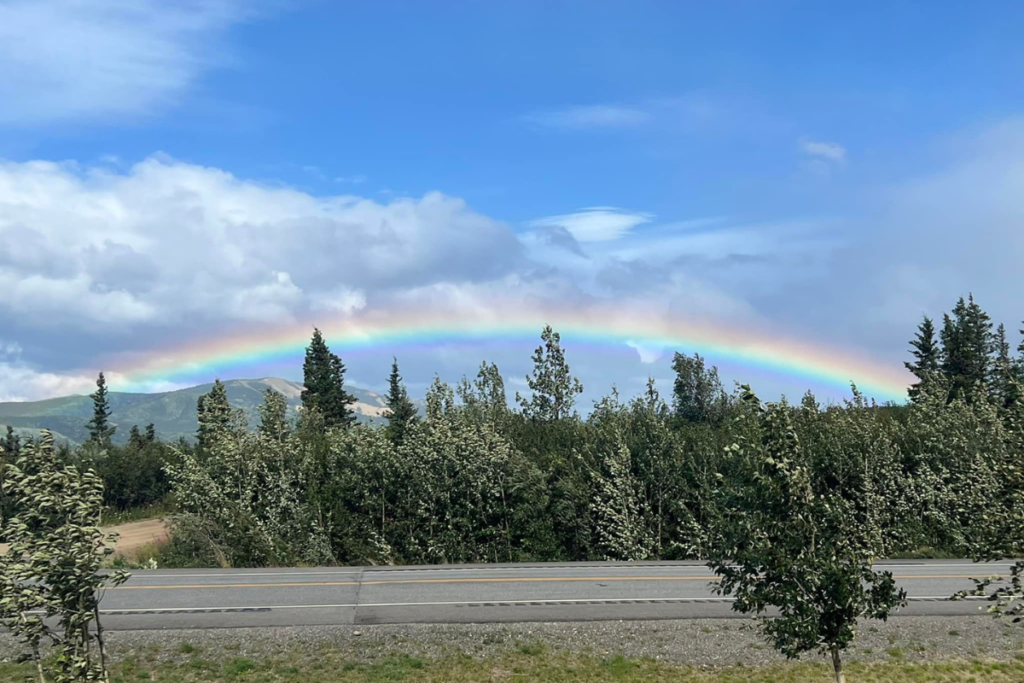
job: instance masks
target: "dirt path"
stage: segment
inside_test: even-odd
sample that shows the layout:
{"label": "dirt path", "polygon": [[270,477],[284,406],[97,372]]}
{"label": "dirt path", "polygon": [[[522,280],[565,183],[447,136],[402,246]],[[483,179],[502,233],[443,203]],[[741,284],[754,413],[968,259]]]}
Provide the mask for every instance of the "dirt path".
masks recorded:
{"label": "dirt path", "polygon": [[[104,532],[117,532],[120,536],[116,548],[117,555],[134,551],[150,544],[160,544],[166,542],[169,538],[169,531],[166,521],[162,519],[151,519],[102,528]],[[6,553],[8,548],[7,544],[0,544],[0,554]]]}
{"label": "dirt path", "polygon": [[116,552],[120,554],[130,552],[151,544],[161,544],[169,540],[169,531],[166,521],[162,519],[151,519],[104,528],[104,532],[115,532],[120,535],[116,547]]}

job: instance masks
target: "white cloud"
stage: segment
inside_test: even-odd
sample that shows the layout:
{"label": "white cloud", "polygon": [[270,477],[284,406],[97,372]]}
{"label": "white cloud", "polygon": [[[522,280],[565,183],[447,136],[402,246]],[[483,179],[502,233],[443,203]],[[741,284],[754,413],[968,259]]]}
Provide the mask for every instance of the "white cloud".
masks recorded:
{"label": "white cloud", "polygon": [[647,364],[656,363],[664,355],[664,349],[641,343],[630,340],[625,343],[630,347],[636,350],[642,363]]}
{"label": "white cloud", "polygon": [[807,138],[803,138],[798,141],[799,150],[804,154],[810,157],[841,165],[845,163],[846,159],[846,148],[836,142],[817,141]]}
{"label": "white cloud", "polygon": [[0,287],[6,294],[0,302],[0,321],[4,311],[24,322],[59,320],[62,325],[94,323],[173,325],[183,321],[281,321],[309,311],[349,311],[365,306],[369,294],[445,281],[491,280],[510,271],[520,260],[523,247],[508,228],[469,209],[462,200],[431,192],[420,199],[400,198],[385,204],[350,196],[316,197],[290,188],[270,187],[237,178],[221,170],[180,163],[158,155],[123,171],[46,162],[0,163]]}
{"label": "white cloud", "polygon": [[532,124],[554,128],[588,130],[608,128],[631,128],[643,125],[651,119],[651,114],[643,109],[635,107],[612,105],[589,105],[585,106],[575,106],[532,113],[524,117],[525,121]]}
{"label": "white cloud", "polygon": [[185,0],[174,2],[159,0],[16,0],[0,3],[0,102],[0,124],[50,123],[74,119],[94,119],[115,114],[147,114],[177,101],[206,70],[228,59],[216,40],[225,29],[248,16],[250,5],[233,0]]}
{"label": "white cloud", "polygon": [[351,313],[366,308],[366,295],[360,290],[340,286],[329,291],[319,292],[311,297],[311,309],[318,310]]}
{"label": "white cloud", "polygon": [[631,213],[612,207],[590,207],[576,213],[552,216],[531,221],[529,225],[535,228],[555,226],[565,229],[579,242],[595,242],[615,240],[626,235],[635,227],[649,223],[653,220],[653,215],[646,213]]}
{"label": "white cloud", "polygon": [[[0,402],[19,402],[43,400],[49,398],[71,395],[86,395],[95,391],[98,371],[88,370],[61,372],[51,372],[40,370],[19,360],[0,360]],[[186,388],[188,385],[160,380],[137,383],[129,382],[127,378],[117,372],[106,372],[105,376],[109,388],[114,391],[156,392],[171,391]]]}

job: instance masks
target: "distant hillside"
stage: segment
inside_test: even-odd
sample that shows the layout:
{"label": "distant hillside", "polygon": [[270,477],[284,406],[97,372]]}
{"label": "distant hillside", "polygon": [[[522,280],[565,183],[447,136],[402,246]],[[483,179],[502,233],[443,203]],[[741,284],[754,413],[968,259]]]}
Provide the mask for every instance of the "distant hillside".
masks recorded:
{"label": "distant hillside", "polygon": [[[118,426],[114,438],[115,443],[126,443],[132,425],[137,425],[142,429],[148,424],[154,424],[158,438],[172,442],[180,437],[193,438],[197,428],[196,404],[199,396],[210,391],[212,384],[204,384],[176,391],[146,394],[140,393],[109,392],[113,423]],[[0,403],[0,425],[10,425],[20,432],[46,428],[75,443],[81,443],[89,437],[86,425],[92,415],[92,400],[87,396],[76,395],[39,401]],[[262,392],[269,387],[284,395],[288,401],[290,416],[295,417],[303,384],[279,378],[224,381],[231,406],[243,409],[253,427],[258,421],[257,408],[262,402]],[[385,408],[384,397],[372,391],[346,386],[347,390],[357,398],[354,408],[361,422],[373,422],[380,419]]]}

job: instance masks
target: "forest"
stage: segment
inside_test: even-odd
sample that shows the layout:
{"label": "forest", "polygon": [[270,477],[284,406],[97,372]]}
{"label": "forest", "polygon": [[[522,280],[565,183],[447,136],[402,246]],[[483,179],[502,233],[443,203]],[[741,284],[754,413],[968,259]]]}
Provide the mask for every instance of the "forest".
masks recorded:
{"label": "forest", "polygon": [[[161,552],[160,566],[256,566],[309,564],[407,564],[581,560],[708,559],[724,544],[730,517],[757,456],[772,453],[777,461],[800,469],[811,495],[848,508],[843,513],[870,530],[874,557],[1010,555],[1022,543],[1020,472],[1024,418],[1024,344],[1012,355],[1003,324],[997,328],[973,298],[961,299],[938,326],[924,317],[912,342],[908,368],[916,377],[906,404],[875,404],[856,391],[843,404],[822,406],[809,391],[798,403],[763,403],[748,386],[728,390],[701,356],[674,354],[672,395],[663,398],[651,380],[644,395],[626,400],[613,390],[582,420],[574,401],[583,388],[572,372],[557,331],[543,329],[528,392],[509,406],[499,367],[484,361],[476,375],[452,386],[436,379],[426,395],[426,416],[420,416],[407,395],[396,360],[391,372],[386,425],[356,425],[344,383],[345,366],[316,330],[306,352],[300,418],[288,421],[283,396],[268,389],[255,426],[230,407],[220,382],[197,402],[199,429],[194,442],[161,443],[149,429],[133,427],[127,446],[113,446],[104,378],[99,377],[89,442],[79,448],[60,448],[62,460],[95,470],[103,481],[108,515],[155,507],[173,515],[173,542]],[[2,444],[6,462],[16,458],[22,444],[10,431]]]}

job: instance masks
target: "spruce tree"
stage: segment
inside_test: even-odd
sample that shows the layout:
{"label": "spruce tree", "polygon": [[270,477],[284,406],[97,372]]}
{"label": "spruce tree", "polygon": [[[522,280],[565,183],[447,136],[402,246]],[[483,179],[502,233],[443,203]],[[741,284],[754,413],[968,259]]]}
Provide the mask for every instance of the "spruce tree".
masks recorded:
{"label": "spruce tree", "polygon": [[527,383],[533,393],[529,400],[516,393],[516,399],[527,416],[538,421],[551,421],[570,417],[577,395],[583,392],[583,387],[578,378],[572,376],[565,358],[565,353],[560,344],[560,335],[548,324],[542,332],[541,337],[544,343],[536,349],[533,357],[534,371],[532,375],[527,377]]}
{"label": "spruce tree", "polygon": [[326,426],[346,429],[355,424],[357,416],[350,406],[355,402],[355,398],[344,390],[344,379],[345,367],[340,358],[329,349],[319,329],[315,329],[310,344],[307,348],[303,367],[304,383],[301,399],[304,410],[316,410],[322,414]]}
{"label": "spruce tree", "polygon": [[389,379],[389,390],[386,400],[387,409],[383,416],[388,420],[387,435],[390,441],[397,445],[402,442],[410,426],[416,422],[418,418],[416,409],[409,397],[406,388],[402,382],[396,358],[394,358]]}
{"label": "spruce tree", "polygon": [[2,443],[3,451],[11,462],[19,456],[21,445],[21,439],[15,432],[13,427],[9,425],[6,428],[6,437]]}
{"label": "spruce tree", "polygon": [[155,427],[153,423],[147,425],[145,433],[145,441],[148,443],[152,443],[156,441],[156,436]]}
{"label": "spruce tree", "polygon": [[215,434],[222,433],[231,425],[231,410],[226,391],[226,387],[219,379],[215,379],[214,384],[209,393],[200,396],[197,401],[197,414],[198,424],[197,439],[200,445],[207,448],[210,444],[211,439]]}
{"label": "spruce tree", "polygon": [[924,316],[918,327],[918,331],[915,337],[910,343],[913,348],[910,354],[914,357],[914,361],[904,363],[905,367],[919,380],[911,386],[908,392],[910,399],[914,402],[921,400],[922,391],[927,389],[928,383],[936,377],[939,370],[940,350],[936,340],[934,323],[928,316]]}
{"label": "spruce tree", "polygon": [[949,382],[951,399],[961,395],[969,401],[975,400],[988,385],[992,361],[993,341],[992,322],[970,294],[966,302],[961,296],[951,314],[944,315],[944,323],[940,338],[942,345],[941,368]]}
{"label": "spruce tree", "polygon": [[93,417],[87,424],[90,434],[90,441],[103,445],[108,445],[117,427],[110,426],[109,420],[111,413],[108,398],[108,392],[104,375],[101,371],[96,382],[97,391],[89,396],[93,399]]}
{"label": "spruce tree", "polygon": [[129,445],[140,450],[144,445],[144,438],[137,425],[133,425],[130,430],[129,439]]}
{"label": "spruce tree", "polygon": [[1017,367],[1015,361],[1010,354],[1010,347],[1006,334],[1005,326],[1000,324],[995,335],[993,344],[995,356],[992,366],[990,382],[990,392],[996,405],[1002,409],[1006,409],[1014,405],[1017,399],[1018,384],[1016,380]]}

